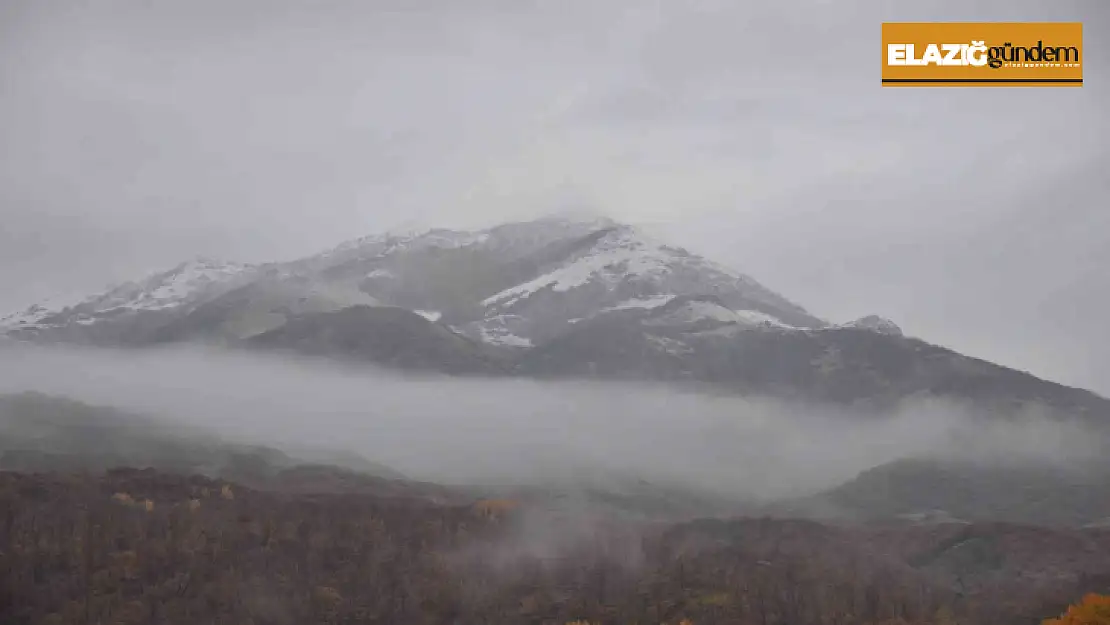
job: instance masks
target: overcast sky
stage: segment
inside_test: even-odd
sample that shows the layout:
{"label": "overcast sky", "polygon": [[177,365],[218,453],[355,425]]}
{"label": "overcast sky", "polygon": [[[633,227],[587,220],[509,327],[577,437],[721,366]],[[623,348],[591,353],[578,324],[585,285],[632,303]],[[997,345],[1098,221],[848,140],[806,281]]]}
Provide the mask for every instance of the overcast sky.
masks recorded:
{"label": "overcast sky", "polygon": [[[0,0],[0,311],[16,310],[48,295],[87,293],[199,254],[251,262],[307,255],[345,239],[401,225],[481,226],[582,206],[632,222],[747,273],[825,318],[838,322],[873,312],[892,318],[911,334],[1048,377],[1110,394],[1110,159],[1108,155],[1110,6],[1101,1],[772,2],[649,0],[480,1],[446,0],[283,1],[275,0],[122,0],[111,2]],[[882,20],[1083,20],[1086,85],[1080,89],[881,89],[876,54]]]}

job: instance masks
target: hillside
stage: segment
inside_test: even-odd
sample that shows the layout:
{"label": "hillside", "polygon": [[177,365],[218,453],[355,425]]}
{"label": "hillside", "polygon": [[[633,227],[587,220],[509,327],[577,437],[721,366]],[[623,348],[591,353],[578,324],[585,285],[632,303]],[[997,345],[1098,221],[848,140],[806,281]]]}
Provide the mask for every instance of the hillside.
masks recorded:
{"label": "hillside", "polygon": [[634,312],[586,323],[521,357],[521,370],[531,375],[696,381],[749,394],[759,394],[888,409],[907,398],[928,396],[958,398],[999,414],[1035,407],[1059,414],[1106,422],[1110,401],[1085,390],[1063,386],[896,333],[849,326],[800,331],[767,324],[754,324],[711,298],[678,298],[649,312]]}
{"label": "hillside", "polygon": [[157,420],[147,416],[36,393],[0,395],[0,470],[27,472],[47,472],[54,471],[99,472],[118,467],[150,468],[187,475],[196,474],[261,484],[298,475],[313,467],[341,473],[352,473],[380,482],[406,479],[402,474],[351,452],[326,449],[304,449],[290,453],[266,446],[227,441],[207,431]]}
{"label": "hillside", "polygon": [[919,522],[948,522],[1007,521],[1048,526],[1094,526],[1110,519],[1110,462],[1095,460],[1063,463],[1037,462],[977,462],[969,460],[905,459],[871,468],[849,482],[814,496],[773,506],[772,513],[787,516],[805,516],[855,522],[900,519]]}
{"label": "hillside", "polygon": [[454,374],[504,374],[509,368],[508,358],[500,357],[495,349],[452,332],[411,311],[395,307],[352,306],[338,311],[302,315],[291,319],[279,327],[251,337],[245,342],[249,347],[291,350],[302,354],[328,356],[370,362],[403,370],[431,370]]}
{"label": "hillside", "polygon": [[259,489],[304,493],[359,494],[442,502],[471,500],[478,497],[505,498],[588,507],[625,517],[660,519],[682,519],[744,509],[738,501],[685,488],[651,483],[634,474],[598,468],[577,467],[555,474],[512,482],[504,479],[495,484],[475,483],[452,487],[411,479],[389,467],[342,448],[316,448],[301,446],[285,449],[227,440],[208,430],[169,424],[167,420],[35,393],[0,395],[0,470],[28,473],[70,472],[95,474],[118,468],[147,468],[184,476],[197,475],[230,480]]}
{"label": "hillside", "polygon": [[[995,522],[1003,518],[1071,525],[1103,504],[1106,481],[1068,482],[1059,475],[994,466],[970,474],[962,465],[903,462],[878,467],[827,493],[762,509],[709,499],[692,492],[656,487],[633,476],[601,475],[580,484],[452,487],[411,481],[372,461],[341,450],[291,451],[227,442],[211,434],[119,411],[36,394],[0,396],[0,622],[26,624],[105,622],[125,623],[565,623],[580,619],[616,625],[631,622],[745,623],[838,625],[889,622],[983,625],[1036,624],[1086,593],[1110,591],[1110,529],[1027,526]],[[901,514],[941,502],[954,514]],[[822,515],[835,524],[785,518]],[[743,513],[775,514],[778,518],[735,518]]]}
{"label": "hillside", "polygon": [[1090,590],[1105,590],[1110,580],[1110,531],[1058,532],[999,525],[838,529],[809,522],[761,520],[703,521],[673,526],[642,526],[554,514],[504,501],[449,505],[362,495],[291,494],[252,490],[229,482],[120,469],[99,477],[0,473],[0,611],[6,623],[244,623],[564,623],[578,619],[613,625],[634,622],[673,623],[685,617],[700,623],[762,622],[772,625],[805,622],[817,624],[902,622],[1033,625]]}

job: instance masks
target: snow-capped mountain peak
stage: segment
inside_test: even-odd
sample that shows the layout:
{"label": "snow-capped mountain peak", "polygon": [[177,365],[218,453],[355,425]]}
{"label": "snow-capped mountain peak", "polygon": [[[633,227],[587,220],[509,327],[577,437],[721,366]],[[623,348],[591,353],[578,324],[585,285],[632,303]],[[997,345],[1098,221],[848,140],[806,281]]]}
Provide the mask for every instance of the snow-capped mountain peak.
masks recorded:
{"label": "snow-capped mountain peak", "polygon": [[[126,307],[138,309],[156,310],[174,306],[212,284],[222,283],[252,269],[252,265],[218,261],[207,258],[198,258],[183,263],[167,271],[155,274],[136,284],[140,289],[133,298],[122,303]],[[120,295],[133,291],[125,284]]]}
{"label": "snow-capped mountain peak", "polygon": [[[1043,406],[1093,416],[1110,415],[1110,403],[1089,393],[1052,384],[917,341],[903,340],[894,322],[872,315],[844,325],[831,325],[740,272],[644,234],[639,228],[595,218],[580,220],[557,216],[474,231],[436,229],[365,237],[298,261],[252,266],[198,258],[63,307],[43,303],[0,321],[0,339],[73,342],[117,347],[200,342],[358,360],[395,368],[461,374],[584,377],[693,383],[748,394],[772,394],[880,408],[922,393],[941,392],[993,406],[1027,405],[1028,397],[1043,398]],[[886,366],[903,359],[914,366]]]}
{"label": "snow-capped mountain peak", "polygon": [[388,254],[402,249],[425,248],[455,248],[483,242],[488,237],[488,233],[452,230],[439,228],[423,229],[395,230],[359,238],[342,243],[323,255],[330,256],[340,256],[359,251],[380,255]]}
{"label": "snow-capped mountain peak", "polygon": [[107,313],[116,314],[131,312],[168,310],[181,306],[211,287],[229,282],[251,270],[254,266],[199,257],[180,264],[170,269],[153,273],[142,279],[111,286],[105,292],[65,306],[35,305],[19,313],[0,319],[0,326],[7,328],[29,328],[70,324],[88,325],[102,319]]}
{"label": "snow-capped mountain peak", "polygon": [[625,302],[657,302],[664,298],[682,295],[702,295],[724,297],[729,305],[762,310],[769,315],[783,314],[806,317],[808,323],[796,320],[789,325],[821,325],[820,321],[808,316],[804,310],[767,289],[751,278],[737,271],[657,240],[634,227],[625,225],[611,225],[599,231],[578,250],[536,277],[487,297],[480,303],[499,311],[513,311],[532,298],[547,299],[582,288],[590,292],[595,302],[613,296],[620,298],[606,306],[610,308],[629,307]]}
{"label": "snow-capped mountain peak", "polygon": [[875,315],[868,315],[855,320],[841,325],[840,327],[862,329],[893,336],[902,336],[903,332],[899,326],[889,319]]}
{"label": "snow-capped mountain peak", "polygon": [[577,219],[559,213],[532,221],[507,223],[480,230],[457,230],[442,228],[415,227],[394,229],[346,241],[325,252],[300,262],[317,266],[332,265],[355,260],[366,260],[383,257],[400,252],[415,252],[431,249],[455,249],[478,245],[509,254],[531,252],[556,241],[571,239],[616,226],[616,222],[604,217],[591,217],[587,219]]}
{"label": "snow-capped mountain peak", "polygon": [[[593,244],[568,261],[529,281],[487,297],[482,303],[506,308],[544,288],[561,293],[596,280],[611,285],[624,281],[631,280],[662,288],[666,296],[667,287],[674,289],[676,295],[711,294],[725,285],[747,287],[760,296],[777,304],[786,303],[784,299],[760,286],[755,280],[735,270],[659,241],[632,226],[599,222],[603,227],[594,232],[600,235]],[[685,281],[709,281],[705,284],[688,284],[689,290],[679,283]],[[703,287],[709,287],[709,292],[700,293]],[[789,303],[789,307],[799,310],[795,305]]]}
{"label": "snow-capped mountain peak", "polygon": [[[250,313],[230,315],[236,319],[264,320],[267,327],[304,308],[297,302],[318,300],[320,293],[360,294],[376,304],[406,308],[482,342],[520,347],[540,344],[568,330],[576,322],[607,315],[652,311],[678,297],[714,297],[713,313],[744,325],[808,328],[824,327],[824,322],[740,272],[662,242],[635,227],[593,215],[586,218],[552,215],[531,221],[503,224],[482,230],[468,231],[441,228],[392,231],[351,240],[323,253],[300,260],[257,267],[198,258],[64,308],[38,307],[5,321],[6,327],[57,327],[90,324],[131,314],[167,311],[185,314],[236,286],[265,282],[250,302]],[[329,297],[337,305],[353,299]],[[708,306],[688,313],[708,314]]]}
{"label": "snow-capped mountain peak", "polygon": [[506,308],[540,290],[547,288],[557,292],[564,292],[584,284],[593,279],[616,280],[629,276],[647,277],[660,275],[667,271],[668,259],[663,247],[646,240],[628,226],[609,227],[605,234],[587,251],[571,261],[527,282],[502,291],[483,300],[482,305],[495,305]]}

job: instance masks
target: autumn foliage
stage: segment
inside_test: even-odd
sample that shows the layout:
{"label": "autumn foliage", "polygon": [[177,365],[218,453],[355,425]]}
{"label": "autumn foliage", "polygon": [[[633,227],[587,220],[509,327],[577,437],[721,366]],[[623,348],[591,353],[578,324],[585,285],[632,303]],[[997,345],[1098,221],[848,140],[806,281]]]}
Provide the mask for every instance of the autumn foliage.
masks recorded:
{"label": "autumn foliage", "polygon": [[518,502],[512,500],[502,499],[484,499],[477,502],[473,505],[473,509],[476,514],[485,518],[492,519],[498,519],[504,516],[514,509],[518,507]]}
{"label": "autumn foliage", "polygon": [[1064,614],[1057,618],[1044,620],[1042,625],[1110,625],[1110,595],[1087,594],[1080,603],[1070,606]]}
{"label": "autumn foliage", "polygon": [[[1110,566],[1110,534],[1053,534],[1033,528],[963,526],[902,528],[839,528],[801,520],[761,519],[708,520],[647,527],[624,521],[592,525],[580,540],[553,541],[574,518],[536,523],[536,501],[499,499],[443,503],[416,498],[258,490],[241,484],[141,470],[118,470],[102,476],[0,473],[0,625],[197,625],[314,625],[483,623],[489,625],[629,624],[844,625],[1028,625],[1054,613],[1081,593],[1108,587]],[[1085,575],[1042,587],[1008,570],[1001,555],[1032,556],[1047,551],[1060,566]],[[1107,598],[1092,596],[1049,625],[1106,625]],[[1023,570],[1042,570],[1039,561],[1030,560]]]}

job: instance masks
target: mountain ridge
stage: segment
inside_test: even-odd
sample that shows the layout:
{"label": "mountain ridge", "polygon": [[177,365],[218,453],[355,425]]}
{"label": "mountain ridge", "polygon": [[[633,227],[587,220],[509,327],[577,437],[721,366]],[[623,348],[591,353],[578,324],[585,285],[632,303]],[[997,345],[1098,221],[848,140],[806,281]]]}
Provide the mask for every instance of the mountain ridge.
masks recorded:
{"label": "mountain ridge", "polygon": [[[445,372],[568,377],[607,377],[705,383],[743,394],[767,394],[885,407],[918,394],[938,394],[970,399],[1004,410],[1040,402],[1059,412],[1110,420],[1110,400],[905,336],[896,323],[873,314],[842,324],[829,323],[745,274],[606,218],[580,220],[550,217],[470,231],[439,228],[384,233],[352,239],[320,253],[291,261],[251,265],[198,258],[55,311],[35,306],[0,320],[0,334],[14,339],[134,346],[200,341],[229,346],[278,348],[383,363],[406,362],[405,368]],[[410,337],[403,342],[381,339],[396,331]],[[407,312],[369,313],[380,306]]]}

